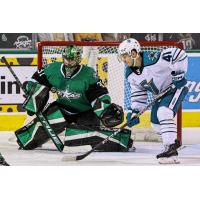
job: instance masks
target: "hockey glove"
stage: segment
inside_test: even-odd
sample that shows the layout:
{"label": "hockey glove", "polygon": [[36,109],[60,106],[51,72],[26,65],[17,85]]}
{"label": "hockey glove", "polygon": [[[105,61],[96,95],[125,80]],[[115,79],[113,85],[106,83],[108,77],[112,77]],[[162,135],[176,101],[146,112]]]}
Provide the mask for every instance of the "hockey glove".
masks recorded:
{"label": "hockey glove", "polygon": [[177,87],[175,88],[179,89],[187,84],[187,81],[185,77],[185,73],[183,72],[177,72],[173,71],[171,72],[172,78],[172,83]]}
{"label": "hockey glove", "polygon": [[140,122],[139,118],[133,118],[133,119],[131,118],[135,116],[134,115],[138,114],[140,112],[137,110],[129,110],[127,115],[126,118],[126,122],[128,127],[132,127],[140,123]]}
{"label": "hockey glove", "polygon": [[95,114],[96,114],[101,121],[104,126],[109,127],[114,127],[122,123],[124,118],[124,115],[122,107],[117,105],[113,103],[111,103],[111,100],[109,95],[103,95],[103,96],[96,99],[92,104],[93,109]]}
{"label": "hockey glove", "polygon": [[104,110],[100,116],[99,116],[101,121],[104,126],[109,127],[114,127],[122,123],[124,118],[124,115],[122,107],[116,104],[113,103],[111,104],[105,109]]}

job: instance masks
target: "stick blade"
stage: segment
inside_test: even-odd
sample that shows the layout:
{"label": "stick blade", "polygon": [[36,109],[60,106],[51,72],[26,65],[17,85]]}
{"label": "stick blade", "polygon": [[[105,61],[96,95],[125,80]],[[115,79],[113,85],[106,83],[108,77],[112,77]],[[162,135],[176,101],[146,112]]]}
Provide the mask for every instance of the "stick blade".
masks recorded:
{"label": "stick blade", "polygon": [[62,159],[62,161],[66,162],[73,161],[78,161],[83,159],[89,154],[82,154],[84,155],[72,156],[64,156]]}
{"label": "stick blade", "polygon": [[76,161],[76,157],[78,156],[65,156],[60,160],[64,162]]}

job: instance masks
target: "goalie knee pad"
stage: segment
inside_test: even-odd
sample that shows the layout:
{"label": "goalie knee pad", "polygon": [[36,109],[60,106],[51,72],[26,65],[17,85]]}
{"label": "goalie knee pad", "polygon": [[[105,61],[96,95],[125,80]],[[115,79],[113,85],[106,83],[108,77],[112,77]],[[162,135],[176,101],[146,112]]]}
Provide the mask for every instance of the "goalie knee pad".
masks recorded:
{"label": "goalie knee pad", "polygon": [[[85,127],[85,129],[82,127],[76,126],[72,126],[69,128],[67,128],[65,135],[65,146],[80,146],[91,145],[92,148],[103,140],[110,135],[113,134],[114,129],[112,132],[111,129],[106,128],[94,127]],[[109,141],[103,145],[96,149],[97,151],[110,152],[123,152],[127,151],[132,147],[133,141],[131,138],[131,131],[127,129],[123,129],[122,131],[115,136],[109,139]]]}
{"label": "goalie knee pad", "polygon": [[[17,141],[20,147],[23,149],[29,150],[34,149],[41,146],[43,144],[49,140],[49,137],[46,132],[44,128],[38,120],[36,117],[35,119],[25,126],[15,132],[16,138],[17,136]],[[58,107],[54,104],[51,104],[45,112],[43,113],[46,118],[54,131],[55,131],[56,134],[60,134],[61,133],[65,130],[66,126],[66,122],[61,112]]]}

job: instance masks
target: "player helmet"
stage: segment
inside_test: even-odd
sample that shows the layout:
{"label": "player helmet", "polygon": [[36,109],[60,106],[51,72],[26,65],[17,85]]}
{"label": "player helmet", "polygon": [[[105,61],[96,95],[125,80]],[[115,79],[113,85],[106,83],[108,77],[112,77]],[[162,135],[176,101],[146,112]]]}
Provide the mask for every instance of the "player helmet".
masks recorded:
{"label": "player helmet", "polygon": [[136,50],[137,54],[138,53],[141,51],[141,47],[139,43],[136,39],[130,38],[125,40],[119,45],[118,52],[119,53],[117,54],[122,55],[126,53],[129,55],[131,55],[132,50]]}
{"label": "player helmet", "polygon": [[69,45],[71,46],[67,46],[64,50],[62,55],[64,59],[69,60],[75,60],[78,65],[81,61],[81,49],[80,47],[73,45]]}
{"label": "player helmet", "polygon": [[[141,65],[141,60],[140,53],[141,49],[140,45],[138,41],[132,38],[130,38],[125,40],[119,45],[118,52],[119,59],[129,66],[132,67],[140,67]],[[135,50],[135,52],[132,51]]]}

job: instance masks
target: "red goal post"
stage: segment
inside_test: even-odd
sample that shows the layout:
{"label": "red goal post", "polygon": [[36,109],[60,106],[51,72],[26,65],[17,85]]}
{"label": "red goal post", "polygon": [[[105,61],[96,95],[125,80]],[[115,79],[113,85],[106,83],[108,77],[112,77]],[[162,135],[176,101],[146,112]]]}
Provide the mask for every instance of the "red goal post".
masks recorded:
{"label": "red goal post", "polygon": [[[39,69],[43,67],[44,65],[54,61],[57,58],[50,58],[46,59],[45,64],[44,62],[46,54],[50,57],[50,56],[55,54],[54,49],[62,49],[63,46],[64,47],[70,45],[75,45],[85,47],[94,47],[101,51],[105,54],[106,50],[104,50],[110,48],[112,52],[113,55],[114,53],[117,57],[117,48],[120,43],[118,42],[109,42],[105,41],[101,42],[94,41],[90,42],[86,42],[58,41],[44,41],[38,43],[38,67]],[[144,50],[149,50],[153,51],[154,49],[159,50],[161,50],[170,47],[177,47],[182,49],[183,47],[182,43],[179,43],[175,41],[160,41],[156,42],[150,41],[152,42],[144,41],[140,41],[141,46],[143,51]],[[177,137],[181,142],[182,140],[182,107],[181,105],[177,114]],[[58,54],[58,51],[56,50],[56,54]],[[60,52],[61,55],[62,50]],[[99,57],[95,58],[98,59],[98,58]]]}

